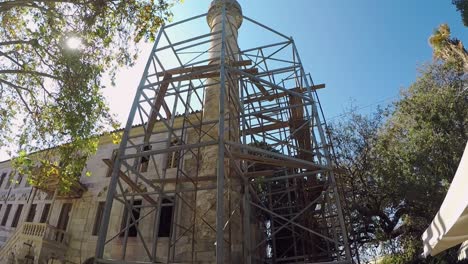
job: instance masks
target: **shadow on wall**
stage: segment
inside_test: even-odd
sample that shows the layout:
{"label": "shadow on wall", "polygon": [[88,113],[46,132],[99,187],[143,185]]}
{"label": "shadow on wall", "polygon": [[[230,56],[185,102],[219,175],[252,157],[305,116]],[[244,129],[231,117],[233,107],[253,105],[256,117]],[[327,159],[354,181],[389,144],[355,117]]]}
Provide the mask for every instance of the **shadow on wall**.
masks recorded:
{"label": "shadow on wall", "polygon": [[94,264],[94,257],[92,257],[83,262],[83,264]]}

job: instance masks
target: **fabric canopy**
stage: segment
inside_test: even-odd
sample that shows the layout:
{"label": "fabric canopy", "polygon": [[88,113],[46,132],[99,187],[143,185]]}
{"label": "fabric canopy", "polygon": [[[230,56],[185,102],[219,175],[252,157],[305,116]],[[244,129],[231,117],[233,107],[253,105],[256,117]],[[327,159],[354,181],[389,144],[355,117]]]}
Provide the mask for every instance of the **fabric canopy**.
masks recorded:
{"label": "fabric canopy", "polygon": [[465,241],[461,246],[459,250],[458,259],[461,260],[466,259],[468,256],[468,241]]}
{"label": "fabric canopy", "polygon": [[434,256],[445,250],[462,243],[468,239],[468,144],[467,144],[458,168],[452,182],[447,194],[438,212],[430,225],[423,234],[422,237],[424,248],[423,256],[426,257],[430,255]]}

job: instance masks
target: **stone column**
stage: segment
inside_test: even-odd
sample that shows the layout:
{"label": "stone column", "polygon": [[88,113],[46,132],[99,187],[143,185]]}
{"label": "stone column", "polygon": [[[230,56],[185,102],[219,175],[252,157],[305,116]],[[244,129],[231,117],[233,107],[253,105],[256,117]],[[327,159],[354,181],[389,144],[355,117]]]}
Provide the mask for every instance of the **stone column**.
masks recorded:
{"label": "stone column", "polygon": [[[216,203],[216,190],[197,191],[196,206],[197,214],[195,238],[195,249],[197,262],[215,263],[215,252],[216,232],[200,219],[200,216],[216,230]],[[225,64],[229,65],[238,60],[239,50],[237,42],[238,30],[242,22],[242,13],[240,5],[234,0],[214,0],[211,4],[207,17],[207,21],[212,32],[221,32],[223,27],[223,6],[226,6],[225,37]],[[231,189],[230,195],[224,194],[224,221],[231,217],[230,225],[225,229],[225,240],[232,242],[230,248],[225,244],[224,254],[226,261],[230,258],[233,263],[240,263],[242,252],[241,220],[239,212],[232,216],[230,214],[240,202],[240,186],[238,181],[234,179],[231,166],[225,159],[224,163],[225,177],[225,190]],[[226,75],[224,106],[225,115],[224,140],[239,142],[239,128],[238,113],[235,106],[239,103],[239,88],[236,80],[234,79],[236,75],[231,75],[232,82],[229,82]],[[213,78],[206,81],[203,115],[204,122],[219,121],[220,89],[219,78]],[[216,176],[218,153],[218,146],[205,147],[201,151],[201,165],[198,176]],[[221,34],[212,35],[209,65],[220,65],[220,60],[222,43]],[[204,125],[204,131],[210,130],[204,138],[205,142],[218,138],[218,126]],[[199,184],[200,187],[210,185],[214,182],[204,182]],[[230,235],[228,230],[233,230]]]}

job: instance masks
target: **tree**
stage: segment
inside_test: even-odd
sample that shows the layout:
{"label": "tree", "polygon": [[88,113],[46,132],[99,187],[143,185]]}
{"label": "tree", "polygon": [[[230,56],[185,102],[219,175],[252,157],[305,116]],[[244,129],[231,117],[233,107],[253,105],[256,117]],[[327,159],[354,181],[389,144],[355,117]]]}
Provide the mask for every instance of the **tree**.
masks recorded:
{"label": "tree", "polygon": [[449,26],[446,24],[441,24],[435,31],[434,29],[434,34],[429,38],[429,42],[433,48],[433,52],[434,58],[443,60],[447,63],[453,64],[468,73],[468,54],[462,42],[455,38],[451,38],[451,34]]}
{"label": "tree", "polygon": [[[402,98],[386,111],[379,111],[373,116],[367,117],[355,114],[349,121],[334,126],[333,136],[337,149],[337,164],[347,172],[340,180],[346,193],[347,212],[352,224],[352,241],[362,246],[379,246],[388,257],[391,263],[424,263],[417,257],[422,251],[421,235],[436,214],[443,200],[460,161],[468,136],[468,106],[467,74],[455,62],[436,61],[422,68],[419,78],[406,90],[402,91]],[[449,250],[427,261],[431,263],[456,263],[456,250]]]}
{"label": "tree", "polygon": [[[109,110],[101,92],[104,74],[109,74],[112,79],[118,67],[132,64],[136,57],[137,51],[134,44],[142,39],[153,39],[158,28],[171,18],[170,7],[174,1],[166,0],[153,1],[135,0],[124,1],[108,0],[89,1],[77,0],[46,0],[42,1],[24,0],[12,0],[0,2],[0,148],[14,147],[19,158],[14,162],[20,172],[30,175],[32,167],[38,164],[56,164],[60,161],[63,177],[75,177],[80,174],[89,155],[93,154],[97,148],[98,135],[118,125]],[[38,152],[26,158],[26,153]]]}
{"label": "tree", "polygon": [[466,0],[452,0],[452,4],[454,4],[459,12],[461,13],[462,20],[464,25],[467,27],[468,27],[468,1]]}

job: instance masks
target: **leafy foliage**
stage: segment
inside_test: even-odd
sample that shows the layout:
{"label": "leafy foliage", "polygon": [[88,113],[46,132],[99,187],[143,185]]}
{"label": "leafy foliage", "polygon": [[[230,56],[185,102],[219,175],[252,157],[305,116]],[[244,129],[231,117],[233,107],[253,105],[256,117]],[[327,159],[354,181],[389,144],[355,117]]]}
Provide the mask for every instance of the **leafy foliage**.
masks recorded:
{"label": "leafy foliage", "polygon": [[[93,1],[71,0],[60,1],[50,0],[38,1],[20,0],[0,2],[0,148],[18,149],[9,154],[18,156],[14,163],[19,171],[30,175],[34,166],[41,164],[46,172],[52,170],[52,164],[62,162],[60,168],[64,183],[81,174],[88,157],[96,151],[98,140],[96,136],[119,125],[110,113],[101,91],[104,74],[109,74],[113,80],[117,67],[132,64],[136,58],[137,50],[134,44],[142,39],[153,40],[158,28],[166,21],[171,19],[172,15],[169,10],[174,1],[164,0],[133,0],[125,1],[103,0]],[[29,158],[25,158],[23,154],[37,152]]]}
{"label": "leafy foliage", "polygon": [[346,172],[346,177],[342,177],[342,183],[347,194],[348,214],[352,224],[352,241],[363,247],[378,246],[383,251],[379,254],[389,255],[387,263],[456,263],[456,251],[450,250],[428,260],[419,260],[418,256],[422,251],[421,235],[430,223],[441,205],[458,165],[468,138],[468,106],[467,74],[454,63],[437,61],[424,67],[415,83],[402,93],[402,98],[390,108],[378,111],[372,116],[353,115],[350,120],[334,125],[333,138],[336,144],[338,165]]}
{"label": "leafy foliage", "polygon": [[461,41],[455,38],[452,38],[449,26],[446,24],[441,24],[435,31],[434,29],[434,34],[429,38],[429,42],[433,49],[434,58],[443,60],[447,63],[453,64],[454,67],[457,67],[466,72],[468,72],[468,54]]}
{"label": "leafy foliage", "polygon": [[456,7],[458,12],[459,11],[461,14],[462,20],[464,25],[467,27],[468,27],[468,0],[452,0],[452,2]]}

